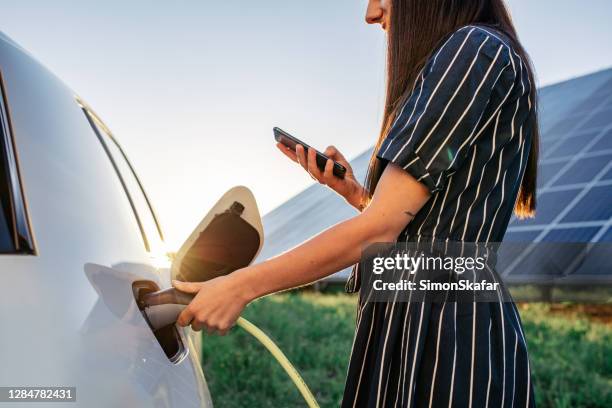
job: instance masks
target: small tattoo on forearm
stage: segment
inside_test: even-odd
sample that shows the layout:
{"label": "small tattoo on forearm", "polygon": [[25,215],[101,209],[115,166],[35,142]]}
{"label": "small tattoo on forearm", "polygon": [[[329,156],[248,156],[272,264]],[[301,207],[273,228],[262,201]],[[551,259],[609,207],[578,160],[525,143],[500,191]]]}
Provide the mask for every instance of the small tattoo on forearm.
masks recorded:
{"label": "small tattoo on forearm", "polygon": [[405,211],[405,215],[406,214],[413,218],[415,217],[415,213],[414,215],[413,213],[409,211]]}

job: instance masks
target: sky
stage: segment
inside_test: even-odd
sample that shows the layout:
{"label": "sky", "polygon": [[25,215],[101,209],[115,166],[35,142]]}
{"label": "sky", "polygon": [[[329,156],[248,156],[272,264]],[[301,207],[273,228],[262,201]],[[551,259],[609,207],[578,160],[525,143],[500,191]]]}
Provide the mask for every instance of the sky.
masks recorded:
{"label": "sky", "polygon": [[[350,159],[371,146],[377,137],[384,98],[385,34],[380,28],[364,24],[366,0],[317,0],[303,1],[269,0],[181,1],[121,0],[90,1],[76,0],[1,0],[0,5],[0,29],[25,48],[64,81],[94,109],[119,140],[134,165],[160,217],[170,249],[177,248],[226,189],[243,184],[253,190],[262,216],[313,183],[308,175],[276,150],[271,129],[277,125],[321,150],[332,143]],[[539,85],[546,85],[612,66],[612,3],[608,0],[508,0],[508,4],[521,39],[535,64]]]}

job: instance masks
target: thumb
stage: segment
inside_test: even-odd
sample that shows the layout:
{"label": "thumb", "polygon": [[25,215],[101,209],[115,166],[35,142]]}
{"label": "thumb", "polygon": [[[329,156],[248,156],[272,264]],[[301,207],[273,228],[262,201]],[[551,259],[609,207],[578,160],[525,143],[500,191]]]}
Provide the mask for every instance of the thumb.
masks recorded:
{"label": "thumb", "polygon": [[172,283],[173,287],[174,287],[180,291],[188,293],[198,293],[201,287],[201,284],[199,283],[188,282],[184,282],[176,280],[172,280]]}

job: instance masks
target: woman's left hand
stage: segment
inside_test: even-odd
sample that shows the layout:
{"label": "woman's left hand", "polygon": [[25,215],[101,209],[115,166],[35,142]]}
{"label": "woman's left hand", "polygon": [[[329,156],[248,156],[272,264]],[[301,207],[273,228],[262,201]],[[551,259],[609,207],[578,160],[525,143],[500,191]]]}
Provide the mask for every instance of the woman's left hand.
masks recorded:
{"label": "woman's left hand", "polygon": [[224,335],[234,326],[236,321],[245,307],[251,300],[242,286],[238,286],[229,274],[204,282],[184,282],[173,280],[173,286],[183,292],[197,294],[190,304],[182,311],[177,320],[178,324],[183,327],[190,325],[195,332],[204,329],[211,334],[215,332]]}

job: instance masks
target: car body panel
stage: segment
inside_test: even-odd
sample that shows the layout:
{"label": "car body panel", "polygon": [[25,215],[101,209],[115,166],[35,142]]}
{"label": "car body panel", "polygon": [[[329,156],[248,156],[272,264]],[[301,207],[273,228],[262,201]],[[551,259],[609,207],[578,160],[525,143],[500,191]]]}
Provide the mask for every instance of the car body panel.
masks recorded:
{"label": "car body panel", "polygon": [[[162,288],[170,287],[170,270],[155,264],[153,255],[146,250],[131,207],[109,159],[92,129],[72,90],[12,41],[0,35],[0,69],[7,101],[22,186],[36,248],[36,255],[0,255],[0,277],[4,291],[0,298],[0,321],[2,328],[0,339],[0,386],[76,386],[77,406],[96,407],[122,406],[165,407],[212,406],[211,400],[198,357],[197,339],[189,329],[180,329],[180,334],[188,353],[178,364],[170,362],[135,305],[131,289],[133,280],[152,280]],[[89,281],[86,265],[100,265],[97,275],[109,278]],[[127,307],[124,315],[116,314],[118,304]]]}

